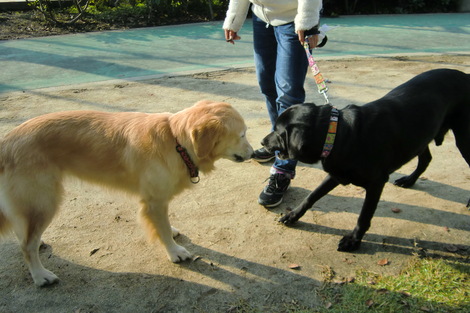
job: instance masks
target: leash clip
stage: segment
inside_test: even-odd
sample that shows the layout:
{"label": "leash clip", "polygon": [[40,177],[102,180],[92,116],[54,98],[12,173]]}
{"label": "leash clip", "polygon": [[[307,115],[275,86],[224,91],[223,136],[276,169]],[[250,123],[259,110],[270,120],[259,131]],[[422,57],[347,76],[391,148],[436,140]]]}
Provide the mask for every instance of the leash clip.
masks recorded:
{"label": "leash clip", "polygon": [[328,104],[330,104],[327,93],[325,92],[328,90],[324,90],[320,92],[324,97],[325,98],[325,102],[326,106]]}

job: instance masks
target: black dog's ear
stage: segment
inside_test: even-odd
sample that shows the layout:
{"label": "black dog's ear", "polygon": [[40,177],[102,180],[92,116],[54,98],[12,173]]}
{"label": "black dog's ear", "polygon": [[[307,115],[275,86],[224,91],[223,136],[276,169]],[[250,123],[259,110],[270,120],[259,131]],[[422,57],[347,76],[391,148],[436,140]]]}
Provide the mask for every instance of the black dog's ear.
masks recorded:
{"label": "black dog's ear", "polygon": [[270,152],[281,151],[285,151],[285,147],[286,147],[282,134],[281,135],[279,134],[275,131],[274,131],[269,134],[261,141],[261,145],[267,150]]}
{"label": "black dog's ear", "polygon": [[292,125],[289,125],[286,132],[286,136],[284,140],[286,144],[288,154],[291,159],[297,159],[301,156],[303,144],[303,133],[299,128]]}

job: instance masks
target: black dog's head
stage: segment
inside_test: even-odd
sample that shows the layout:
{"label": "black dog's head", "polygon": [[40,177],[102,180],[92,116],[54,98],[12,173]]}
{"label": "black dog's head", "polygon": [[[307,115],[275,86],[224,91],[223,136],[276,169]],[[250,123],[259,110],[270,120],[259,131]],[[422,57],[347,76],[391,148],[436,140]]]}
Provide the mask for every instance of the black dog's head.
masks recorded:
{"label": "black dog's head", "polygon": [[261,143],[265,149],[271,152],[278,151],[278,157],[281,159],[291,159],[298,160],[305,163],[315,163],[319,161],[324,142],[328,124],[329,116],[324,117],[322,110],[323,106],[319,107],[312,103],[306,103],[292,106],[281,114],[275,123],[274,130],[263,139]]}
{"label": "black dog's head", "polygon": [[[293,141],[291,135],[292,131],[295,126],[290,122],[295,114],[292,113],[296,106],[293,106],[281,114],[278,118],[274,126],[274,130],[263,139],[261,143],[265,149],[272,153],[276,151],[278,152],[278,157],[281,159],[296,159],[297,155],[297,149],[293,149],[289,144]],[[298,142],[302,141],[297,139],[296,141]]]}

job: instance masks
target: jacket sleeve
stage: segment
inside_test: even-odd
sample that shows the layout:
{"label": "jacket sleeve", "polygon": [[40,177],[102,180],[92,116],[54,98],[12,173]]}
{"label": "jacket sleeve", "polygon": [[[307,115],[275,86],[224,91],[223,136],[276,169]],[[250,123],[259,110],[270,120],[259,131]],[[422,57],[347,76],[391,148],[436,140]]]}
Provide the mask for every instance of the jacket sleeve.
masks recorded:
{"label": "jacket sleeve", "polygon": [[250,4],[250,0],[230,0],[225,20],[224,19],[223,29],[230,30],[237,32],[240,30],[247,17],[248,11]]}
{"label": "jacket sleeve", "polygon": [[320,12],[322,8],[322,0],[298,0],[298,9],[297,14],[294,21],[295,25],[295,31],[304,30],[309,30],[316,26],[318,26],[320,17]]}

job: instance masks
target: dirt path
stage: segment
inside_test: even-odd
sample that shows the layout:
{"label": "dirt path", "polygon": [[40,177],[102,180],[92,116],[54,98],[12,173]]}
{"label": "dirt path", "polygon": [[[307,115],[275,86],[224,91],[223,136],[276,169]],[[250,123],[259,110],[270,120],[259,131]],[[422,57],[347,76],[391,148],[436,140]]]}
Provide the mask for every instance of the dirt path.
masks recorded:
{"label": "dirt path", "polygon": [[[42,239],[49,245],[40,251],[44,264],[61,278],[61,282],[53,287],[40,289],[34,286],[25,266],[16,240],[12,235],[0,243],[0,312],[194,312],[226,312],[244,304],[258,307],[263,311],[280,311],[294,302],[307,307],[322,305],[314,290],[322,284],[324,270],[334,270],[337,280],[354,276],[356,271],[363,268],[382,274],[397,274],[415,253],[442,256],[468,262],[470,253],[470,212],[464,207],[470,195],[470,170],[454,145],[451,133],[440,148],[430,145],[434,158],[428,170],[413,189],[406,190],[387,184],[372,225],[360,250],[355,253],[341,253],[336,251],[338,240],[354,226],[364,195],[363,189],[352,186],[339,187],[315,205],[315,210],[307,213],[296,227],[288,228],[276,222],[286,207],[298,204],[325,176],[319,165],[309,166],[301,164],[291,189],[280,207],[269,211],[257,204],[257,198],[268,176],[269,165],[261,165],[253,161],[237,164],[222,160],[211,175],[202,177],[200,183],[174,200],[170,208],[172,224],[183,232],[177,241],[199,257],[195,261],[176,265],[168,261],[160,244],[148,244],[136,220],[138,201],[75,181],[69,182],[63,208]],[[117,111],[175,112],[201,99],[221,100],[233,104],[247,120],[249,138],[255,148],[270,128],[264,103],[259,93],[253,69],[244,69],[159,79],[147,81],[91,84],[0,95],[0,136],[28,118],[52,111],[86,109]],[[331,101],[340,108],[350,103],[362,104],[375,99],[417,74],[429,69],[447,67],[469,72],[470,56],[439,56],[319,61],[319,66],[329,81]],[[309,76],[308,99],[321,104],[322,100]],[[390,181],[413,170],[416,162],[411,162],[391,176]],[[382,267],[376,263],[386,257],[390,264]],[[299,264],[299,269],[290,269],[289,264]],[[400,209],[401,213],[393,213],[394,208]]]}

